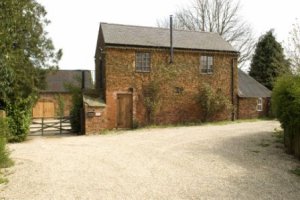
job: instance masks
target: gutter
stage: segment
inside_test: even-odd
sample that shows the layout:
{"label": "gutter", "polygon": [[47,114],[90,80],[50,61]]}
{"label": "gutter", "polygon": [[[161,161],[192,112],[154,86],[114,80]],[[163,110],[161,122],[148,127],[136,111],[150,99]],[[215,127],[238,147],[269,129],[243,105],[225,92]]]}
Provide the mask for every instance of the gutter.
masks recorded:
{"label": "gutter", "polygon": [[170,15],[170,62],[172,65],[174,58],[174,53],[173,38],[173,17],[174,16]]}
{"label": "gutter", "polygon": [[[136,45],[118,44],[106,43],[106,48],[110,48],[127,49],[143,49],[154,50],[169,50],[170,48],[171,47],[161,46],[154,46]],[[223,50],[203,49],[187,48],[177,47],[173,47],[174,49],[174,51],[195,52],[203,51],[207,52],[216,53],[228,54],[232,55],[239,56],[239,52],[235,51]]]}

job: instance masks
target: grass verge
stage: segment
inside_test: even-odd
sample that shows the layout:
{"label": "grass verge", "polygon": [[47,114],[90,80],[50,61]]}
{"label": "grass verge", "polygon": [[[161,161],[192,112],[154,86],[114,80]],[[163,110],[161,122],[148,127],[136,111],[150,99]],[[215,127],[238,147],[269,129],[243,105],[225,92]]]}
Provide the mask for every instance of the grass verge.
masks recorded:
{"label": "grass verge", "polygon": [[3,167],[4,168],[7,168],[13,165],[14,164],[12,160],[9,157],[10,152],[8,150],[6,146],[8,131],[9,131],[8,129],[7,120],[0,118],[0,184],[3,183],[7,183],[8,180],[5,178],[2,172]]}
{"label": "grass verge", "polygon": [[300,167],[295,168],[297,169],[291,170],[290,171],[290,172],[298,176],[300,176]]}
{"label": "grass verge", "polygon": [[0,184],[7,184],[8,183],[8,179],[7,178],[3,176],[4,175],[0,173]]}
{"label": "grass verge", "polygon": [[276,138],[275,139],[275,142],[278,143],[279,143],[283,144],[284,142],[284,133],[282,129],[274,129],[274,134],[273,132],[272,137]]}

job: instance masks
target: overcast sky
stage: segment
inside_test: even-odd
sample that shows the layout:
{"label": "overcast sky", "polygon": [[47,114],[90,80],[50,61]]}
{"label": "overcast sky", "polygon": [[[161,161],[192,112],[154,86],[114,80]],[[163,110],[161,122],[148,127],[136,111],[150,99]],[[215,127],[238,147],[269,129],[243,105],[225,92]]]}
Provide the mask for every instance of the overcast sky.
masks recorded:
{"label": "overcast sky", "polygon": [[[62,48],[64,55],[60,63],[60,69],[87,69],[94,70],[94,55],[98,31],[100,22],[105,22],[134,25],[155,26],[157,19],[167,17],[172,14],[182,6],[189,4],[190,0],[97,0],[38,0],[46,9],[48,13],[47,18],[52,21],[47,30],[54,43],[56,48]],[[241,14],[245,20],[251,24],[257,37],[274,27],[278,42],[287,41],[288,33],[292,28],[292,24],[296,22],[296,18],[300,19],[300,0],[240,0],[241,4]]]}

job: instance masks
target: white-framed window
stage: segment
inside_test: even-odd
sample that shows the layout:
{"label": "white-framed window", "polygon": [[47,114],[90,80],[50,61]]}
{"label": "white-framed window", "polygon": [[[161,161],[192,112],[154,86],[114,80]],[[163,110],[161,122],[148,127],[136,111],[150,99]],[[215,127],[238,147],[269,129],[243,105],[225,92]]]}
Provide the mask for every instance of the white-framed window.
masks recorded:
{"label": "white-framed window", "polygon": [[257,101],[257,111],[263,111],[263,99],[262,98],[258,98]]}
{"label": "white-framed window", "polygon": [[139,72],[150,72],[151,60],[151,54],[147,52],[137,52],[136,55],[136,71]]}
{"label": "white-framed window", "polygon": [[213,72],[213,65],[214,61],[213,56],[201,56],[200,59],[200,73],[208,74],[212,74]]}

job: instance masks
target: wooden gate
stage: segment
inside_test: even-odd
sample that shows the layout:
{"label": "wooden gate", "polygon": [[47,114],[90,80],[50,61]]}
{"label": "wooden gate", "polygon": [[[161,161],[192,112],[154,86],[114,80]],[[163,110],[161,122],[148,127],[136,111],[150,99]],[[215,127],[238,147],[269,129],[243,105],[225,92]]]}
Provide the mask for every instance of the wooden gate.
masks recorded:
{"label": "wooden gate", "polygon": [[72,130],[70,121],[70,117],[63,117],[59,118],[33,118],[32,121],[30,128],[30,136],[47,135],[52,135],[63,134],[72,133]]}
{"label": "wooden gate", "polygon": [[132,128],[132,94],[118,94],[117,97],[117,128]]}

